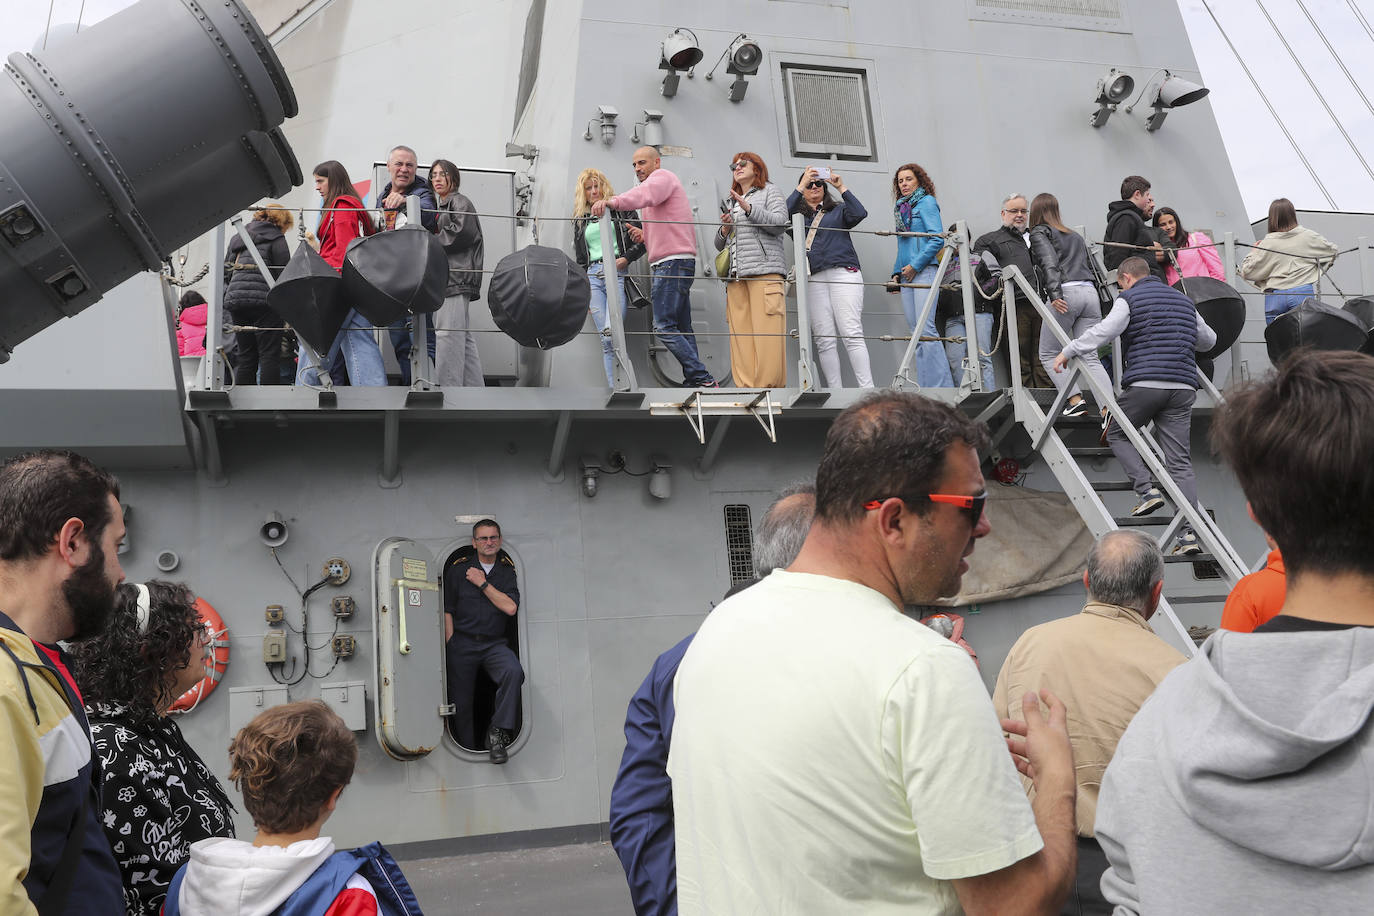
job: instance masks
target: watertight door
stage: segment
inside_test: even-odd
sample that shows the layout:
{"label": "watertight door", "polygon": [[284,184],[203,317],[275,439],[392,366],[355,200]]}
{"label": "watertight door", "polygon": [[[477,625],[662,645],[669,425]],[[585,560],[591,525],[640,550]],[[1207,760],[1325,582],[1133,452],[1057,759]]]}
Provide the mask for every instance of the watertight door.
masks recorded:
{"label": "watertight door", "polygon": [[376,637],[377,681],[374,692],[376,732],[383,750],[396,759],[413,759],[426,755],[440,743],[444,724],[441,717],[443,629],[437,566],[430,552],[408,539],[393,537],[382,541],[375,550],[373,572],[373,620]]}

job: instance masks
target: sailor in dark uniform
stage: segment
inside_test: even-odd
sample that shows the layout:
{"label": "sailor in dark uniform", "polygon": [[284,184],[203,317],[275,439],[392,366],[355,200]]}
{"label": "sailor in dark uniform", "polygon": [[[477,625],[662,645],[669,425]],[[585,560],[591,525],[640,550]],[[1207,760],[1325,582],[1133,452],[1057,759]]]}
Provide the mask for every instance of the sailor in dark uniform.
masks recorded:
{"label": "sailor in dark uniform", "polygon": [[507,641],[507,627],[518,610],[519,598],[516,570],[510,556],[502,549],[500,527],[493,519],[484,519],[474,524],[472,547],[460,549],[450,559],[444,573],[445,627],[449,700],[454,706],[453,727],[459,744],[470,749],[478,749],[474,732],[474,688],[477,671],[483,668],[496,684],[495,704],[486,740],[491,763],[504,764],[520,712],[520,689],[525,677],[518,657]]}

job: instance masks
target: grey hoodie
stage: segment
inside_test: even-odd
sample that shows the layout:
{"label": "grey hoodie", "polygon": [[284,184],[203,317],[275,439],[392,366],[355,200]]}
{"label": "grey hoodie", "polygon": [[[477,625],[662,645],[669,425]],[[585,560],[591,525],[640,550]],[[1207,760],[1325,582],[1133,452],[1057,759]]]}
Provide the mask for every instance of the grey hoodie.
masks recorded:
{"label": "grey hoodie", "polygon": [[1112,865],[1102,878],[1103,892],[1118,914],[1368,913],[1374,910],[1374,668],[1374,630],[1359,627],[1339,630],[1272,633],[1216,632],[1195,658],[1171,672],[1140,710],[1122,738],[1102,783],[1094,831]]}

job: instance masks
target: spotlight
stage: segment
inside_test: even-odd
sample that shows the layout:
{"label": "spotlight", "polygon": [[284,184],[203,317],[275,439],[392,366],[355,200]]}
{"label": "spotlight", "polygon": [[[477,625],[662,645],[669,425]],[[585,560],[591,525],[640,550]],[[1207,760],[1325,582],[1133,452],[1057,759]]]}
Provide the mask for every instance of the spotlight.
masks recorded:
{"label": "spotlight", "polygon": [[599,468],[585,465],[582,468],[581,483],[582,491],[585,496],[589,498],[595,497],[598,487]]}
{"label": "spotlight", "polygon": [[632,134],[632,142],[639,143],[657,148],[663,144],[663,135],[662,120],[664,116],[663,112],[657,110],[643,109],[644,121],[635,124]]}
{"label": "spotlight", "polygon": [[708,80],[712,79],[716,68],[728,57],[726,72],[737,77],[728,90],[728,99],[733,102],[738,102],[743,99],[747,90],[747,83],[745,77],[756,74],[762,62],[762,52],[760,46],[744,33],[739,33],[731,42],[706,77]]}
{"label": "spotlight", "polygon": [[1130,75],[1111,69],[1097,84],[1097,94],[1094,102],[1098,106],[1091,118],[1091,125],[1095,128],[1099,128],[1105,124],[1112,113],[1116,111],[1119,103],[1129,97],[1134,88],[1134,80]]}
{"label": "spotlight", "polygon": [[1166,69],[1164,78],[1152,103],[1153,112],[1146,120],[1146,130],[1152,132],[1159,129],[1167,116],[1169,110],[1193,103],[1207,96],[1211,90],[1198,84],[1173,76]]}
{"label": "spotlight", "polygon": [[661,57],[658,69],[669,71],[663,80],[661,92],[664,97],[671,97],[676,94],[680,77],[680,71],[689,70],[702,60],[704,56],[694,31],[684,28],[675,28],[661,44]]}
{"label": "spotlight", "polygon": [[260,538],[265,545],[271,548],[280,547],[287,541],[289,533],[288,528],[280,513],[274,511],[267,516],[266,520],[260,529]]}
{"label": "spotlight", "polygon": [[589,121],[583,138],[589,141],[593,139],[592,125],[599,122],[601,139],[604,145],[611,146],[614,142],[616,131],[616,120],[619,112],[613,106],[603,105],[598,107],[598,115]]}

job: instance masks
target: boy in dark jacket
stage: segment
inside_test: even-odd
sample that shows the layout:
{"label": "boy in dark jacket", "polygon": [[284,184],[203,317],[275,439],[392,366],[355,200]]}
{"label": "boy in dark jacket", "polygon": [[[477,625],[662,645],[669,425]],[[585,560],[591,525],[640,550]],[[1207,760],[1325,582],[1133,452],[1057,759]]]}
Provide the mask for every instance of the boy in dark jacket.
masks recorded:
{"label": "boy in dark jacket", "polygon": [[[1111,202],[1108,207],[1103,260],[1108,271],[1113,272],[1130,256],[1142,257],[1150,267],[1151,274],[1165,281],[1165,257],[1161,243],[1145,224],[1153,215],[1154,205],[1150,182],[1141,176],[1133,175],[1123,179],[1120,189],[1120,200]],[[1155,248],[1153,257],[1140,249]]]}

